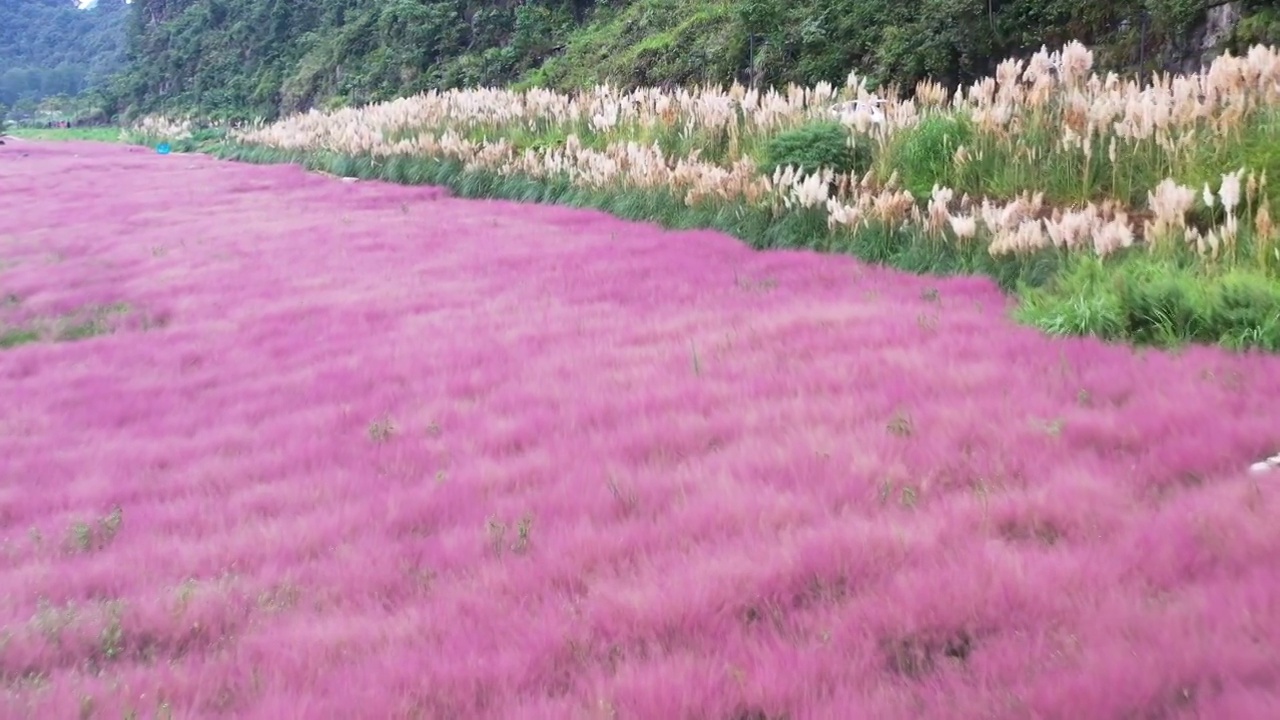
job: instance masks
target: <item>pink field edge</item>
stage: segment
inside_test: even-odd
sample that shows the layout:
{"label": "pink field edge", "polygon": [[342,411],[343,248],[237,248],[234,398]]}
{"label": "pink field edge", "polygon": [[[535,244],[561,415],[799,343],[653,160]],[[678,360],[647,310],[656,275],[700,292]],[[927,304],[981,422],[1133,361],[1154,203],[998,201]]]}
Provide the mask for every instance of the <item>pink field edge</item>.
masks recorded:
{"label": "pink field edge", "polygon": [[1280,718],[1280,474],[1250,476],[1247,466],[1280,450],[1280,359],[1197,347],[1173,355],[1043,336],[1008,319],[1009,303],[989,280],[916,277],[810,252],[757,252],[717,232],[671,232],[574,209],[452,199],[443,189],[332,181],[291,166],[261,167],[91,143],[12,142],[0,148],[0,332],[96,316],[111,332],[75,342],[36,342],[0,351],[0,718],[136,717],[769,720]]}

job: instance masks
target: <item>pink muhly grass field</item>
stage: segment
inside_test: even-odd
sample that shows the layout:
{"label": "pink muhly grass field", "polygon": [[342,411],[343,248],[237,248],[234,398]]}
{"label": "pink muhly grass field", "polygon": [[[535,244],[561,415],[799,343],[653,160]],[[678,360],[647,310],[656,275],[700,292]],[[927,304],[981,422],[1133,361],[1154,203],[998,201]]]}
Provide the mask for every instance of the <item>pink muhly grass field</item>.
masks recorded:
{"label": "pink muhly grass field", "polygon": [[1280,717],[1280,476],[1248,476],[1247,465],[1280,449],[1280,359],[1200,348],[1169,355],[1044,336],[1007,319],[1008,303],[988,280],[921,278],[808,252],[758,253],[716,232],[670,232],[573,209],[451,199],[442,189],[340,183],[290,166],[257,167],[107,145],[10,143],[0,156],[0,327],[42,327],[107,306],[103,334],[74,342],[36,342],[0,351],[0,716],[13,717],[461,718],[830,719]]}

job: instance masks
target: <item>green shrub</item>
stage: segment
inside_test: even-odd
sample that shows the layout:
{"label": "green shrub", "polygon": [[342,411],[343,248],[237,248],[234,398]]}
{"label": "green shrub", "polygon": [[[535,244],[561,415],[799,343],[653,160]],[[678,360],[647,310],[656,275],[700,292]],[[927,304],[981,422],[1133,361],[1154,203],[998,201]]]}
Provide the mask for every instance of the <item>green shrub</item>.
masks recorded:
{"label": "green shrub", "polygon": [[776,135],[770,139],[765,148],[765,158],[761,168],[771,174],[781,167],[792,166],[811,174],[822,168],[829,168],[841,173],[863,174],[870,168],[874,159],[869,140],[863,140],[850,147],[849,142],[852,135],[841,123],[833,121],[818,121]]}

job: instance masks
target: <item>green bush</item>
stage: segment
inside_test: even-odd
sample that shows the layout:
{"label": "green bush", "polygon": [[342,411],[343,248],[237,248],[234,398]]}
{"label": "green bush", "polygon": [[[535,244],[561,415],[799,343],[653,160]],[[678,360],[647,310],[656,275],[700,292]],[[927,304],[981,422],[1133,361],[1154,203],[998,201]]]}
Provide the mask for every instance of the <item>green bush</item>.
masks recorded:
{"label": "green bush", "polygon": [[769,140],[765,148],[765,158],[762,168],[771,174],[781,167],[792,166],[811,174],[822,168],[829,168],[841,173],[861,175],[871,168],[874,158],[869,140],[863,140],[850,147],[849,142],[852,135],[841,123],[833,121],[818,121],[776,135]]}

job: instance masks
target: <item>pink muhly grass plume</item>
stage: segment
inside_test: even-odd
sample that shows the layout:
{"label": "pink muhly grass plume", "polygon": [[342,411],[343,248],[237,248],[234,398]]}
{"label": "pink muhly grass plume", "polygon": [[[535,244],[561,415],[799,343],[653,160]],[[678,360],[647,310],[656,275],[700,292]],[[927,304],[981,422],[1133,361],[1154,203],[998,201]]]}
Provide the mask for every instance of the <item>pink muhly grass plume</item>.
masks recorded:
{"label": "pink muhly grass plume", "polygon": [[1084,339],[1052,340],[1007,319],[1008,302],[988,280],[915,277],[809,252],[758,253],[716,232],[670,232],[568,208],[454,200],[440,189],[338,183],[289,166],[255,167],[99,145],[30,143],[0,153],[0,196],[22,211],[0,214],[0,298],[0,325],[25,325],[104,305],[121,308],[97,334],[75,342],[35,342],[0,351],[0,717],[152,716],[514,718],[1079,718],[1280,716],[1280,506],[1271,476],[1250,476],[1249,464],[1280,449],[1280,359],[1200,348],[1176,354],[1141,352]]}

